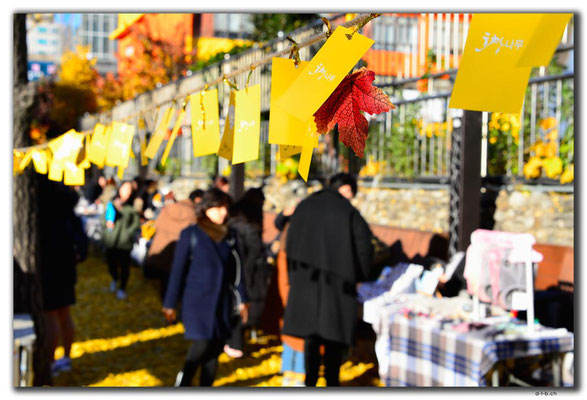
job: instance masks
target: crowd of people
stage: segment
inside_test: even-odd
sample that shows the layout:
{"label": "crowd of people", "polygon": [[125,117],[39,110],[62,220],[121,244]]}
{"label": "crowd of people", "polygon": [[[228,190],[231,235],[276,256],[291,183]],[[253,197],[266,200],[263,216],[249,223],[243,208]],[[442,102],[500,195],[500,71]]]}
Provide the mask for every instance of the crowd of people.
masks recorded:
{"label": "crowd of people", "polygon": [[[73,188],[44,179],[41,217],[41,258],[42,284],[49,339],[53,352],[61,341],[65,356],[52,362],[53,375],[71,369],[70,352],[75,330],[69,308],[75,304],[76,264],[88,257],[88,247],[99,250],[105,259],[112,280],[108,288],[120,301],[128,301],[127,287],[132,263],[136,263],[145,278],[159,281],[162,314],[168,323],[183,322],[185,338],[191,342],[183,367],[178,372],[176,386],[191,386],[199,369],[199,386],[211,386],[214,381],[219,355],[224,352],[235,359],[247,354],[246,337],[253,337],[266,326],[275,326],[283,342],[282,369],[284,386],[316,386],[322,361],[328,386],[339,386],[339,369],[354,341],[357,322],[357,283],[377,278],[381,269],[373,261],[373,236],[367,223],[349,201],[357,194],[357,182],[353,176],[341,173],[332,177],[322,189],[281,212],[274,220],[279,235],[269,245],[263,242],[264,217],[263,206],[265,198],[262,188],[250,188],[237,200],[228,194],[229,182],[225,177],[215,177],[207,190],[195,189],[187,198],[178,201],[172,191],[160,189],[157,181],[136,179],[118,183],[101,175],[84,187]],[[143,256],[131,257],[140,240],[146,245]],[[277,297],[270,295],[271,287],[276,288]]]}

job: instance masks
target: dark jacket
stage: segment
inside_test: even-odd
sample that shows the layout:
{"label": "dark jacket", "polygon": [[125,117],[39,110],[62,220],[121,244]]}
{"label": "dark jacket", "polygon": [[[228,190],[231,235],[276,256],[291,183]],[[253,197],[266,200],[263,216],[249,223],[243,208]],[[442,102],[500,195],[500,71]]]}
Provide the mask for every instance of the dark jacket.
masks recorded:
{"label": "dark jacket", "polygon": [[115,224],[113,229],[108,229],[105,225],[105,221],[103,221],[104,228],[103,241],[106,248],[115,248],[129,251],[132,249],[136,233],[140,225],[140,218],[138,213],[131,205],[125,204],[120,210],[116,209],[116,215]]}
{"label": "dark jacket", "polygon": [[246,221],[244,217],[241,216],[231,219],[230,226],[237,236],[241,250],[242,261],[245,279],[245,283],[249,302],[249,318],[246,326],[258,326],[262,316],[266,297],[271,277],[272,270],[266,263],[265,248],[262,238],[262,232],[261,228],[252,223]]}
{"label": "dark jacket", "polygon": [[372,234],[366,222],[350,202],[337,192],[329,189],[325,189],[314,194],[299,204],[291,218],[287,239],[287,258],[290,288],[284,318],[284,334],[299,337],[318,335],[325,339],[351,345],[354,341],[357,314],[356,283],[377,278],[379,272],[372,268],[373,248],[371,241]]}
{"label": "dark jacket", "polygon": [[44,304],[44,309],[54,309],[73,304],[71,296],[60,296],[66,292],[72,292],[77,279],[76,270],[76,240],[78,236],[85,236],[80,219],[74,213],[74,208],[79,198],[78,194],[71,188],[66,186],[61,183],[48,180],[43,177],[41,180],[39,194],[37,199],[39,203],[39,228],[40,244],[39,265]]}
{"label": "dark jacket", "polygon": [[185,337],[190,340],[218,338],[226,339],[229,335],[232,322],[235,317],[233,313],[235,302],[235,295],[231,285],[240,273],[241,278],[236,288],[243,302],[247,301],[239,258],[234,247],[231,243],[235,240],[232,233],[225,239],[219,243],[215,242],[196,224],[190,226],[182,231],[176,246],[171,272],[163,306],[167,308],[176,308],[178,301],[182,300],[182,319],[185,330]]}

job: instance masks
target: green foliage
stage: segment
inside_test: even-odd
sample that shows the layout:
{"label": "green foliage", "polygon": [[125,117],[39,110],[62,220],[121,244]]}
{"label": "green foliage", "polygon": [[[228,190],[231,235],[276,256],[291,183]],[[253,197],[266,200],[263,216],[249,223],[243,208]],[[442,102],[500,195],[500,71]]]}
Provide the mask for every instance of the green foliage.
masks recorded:
{"label": "green foliage", "polygon": [[279,30],[285,34],[314,21],[319,18],[319,14],[265,14],[259,13],[257,14],[251,14],[251,20],[254,27],[251,39],[257,42],[264,42],[269,41],[278,37]]}
{"label": "green foliage", "polygon": [[247,50],[254,45],[247,44],[246,45],[234,46],[230,51],[226,52],[220,52],[206,60],[199,60],[189,66],[188,69],[192,71],[196,71],[201,70],[215,63],[222,61],[224,58],[225,54],[233,55],[238,54]]}

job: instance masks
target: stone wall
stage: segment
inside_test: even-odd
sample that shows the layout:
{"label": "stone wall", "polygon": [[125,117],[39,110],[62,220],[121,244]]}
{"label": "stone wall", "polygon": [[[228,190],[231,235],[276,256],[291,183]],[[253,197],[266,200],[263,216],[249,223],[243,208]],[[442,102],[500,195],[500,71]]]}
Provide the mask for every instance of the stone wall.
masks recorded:
{"label": "stone wall", "polygon": [[574,230],[574,195],[569,193],[513,190],[509,192],[501,190],[496,200],[496,211],[494,215],[495,223],[494,229],[511,232],[525,232],[533,234],[538,243],[573,246]]}
{"label": "stone wall", "polygon": [[[537,191],[507,190],[502,189],[496,199],[495,224],[494,229],[510,232],[526,232],[534,235],[538,243],[573,246],[574,228],[574,219],[573,194]],[[384,225],[407,229],[412,229],[436,233],[448,233],[449,215],[449,195],[447,189],[395,188],[372,188],[368,186],[359,186],[359,192],[353,202],[370,224]],[[307,185],[298,179],[284,184],[275,179],[265,182],[264,192],[266,197],[265,211],[278,213],[285,207],[295,204],[313,192],[322,188],[320,182],[311,182]],[[198,188],[204,189],[210,184],[208,180],[177,179],[168,185],[159,185],[171,187],[178,199],[186,198],[193,189]],[[261,181],[246,180],[245,188],[261,186]]]}

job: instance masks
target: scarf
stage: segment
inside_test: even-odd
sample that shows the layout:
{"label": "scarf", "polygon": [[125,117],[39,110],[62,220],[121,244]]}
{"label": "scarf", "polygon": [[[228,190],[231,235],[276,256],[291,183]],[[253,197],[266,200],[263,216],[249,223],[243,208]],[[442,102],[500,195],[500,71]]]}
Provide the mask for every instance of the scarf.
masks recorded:
{"label": "scarf", "polygon": [[214,223],[204,216],[203,218],[198,219],[197,224],[214,242],[219,242],[225,238],[228,232],[228,228],[227,225],[219,225]]}

